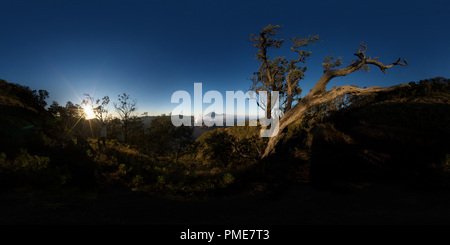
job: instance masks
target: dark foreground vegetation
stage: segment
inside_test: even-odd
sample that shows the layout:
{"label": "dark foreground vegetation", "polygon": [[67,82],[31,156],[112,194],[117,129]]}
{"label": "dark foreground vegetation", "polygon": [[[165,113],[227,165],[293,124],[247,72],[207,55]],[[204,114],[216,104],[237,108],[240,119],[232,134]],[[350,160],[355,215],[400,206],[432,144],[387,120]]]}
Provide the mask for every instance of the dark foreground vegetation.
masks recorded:
{"label": "dark foreground vegetation", "polygon": [[[127,117],[86,120],[80,105],[69,102],[64,106],[54,103],[47,107],[45,100],[50,95],[45,91],[32,91],[26,87],[0,80],[0,222],[4,224],[53,224],[57,223],[80,224],[254,224],[392,224],[402,223],[448,224],[450,219],[450,105],[450,80],[439,77],[410,83],[408,87],[367,96],[345,95],[330,102],[313,107],[299,120],[289,126],[286,135],[273,154],[263,159],[259,158],[268,140],[260,137],[260,127],[222,127],[206,130],[197,138],[193,137],[195,128],[173,126],[168,115],[153,117],[149,123],[131,113]],[[92,101],[101,111],[110,99]],[[122,100],[132,100],[124,93],[114,107],[119,108]],[[108,129],[105,141],[100,137],[103,125]]]}

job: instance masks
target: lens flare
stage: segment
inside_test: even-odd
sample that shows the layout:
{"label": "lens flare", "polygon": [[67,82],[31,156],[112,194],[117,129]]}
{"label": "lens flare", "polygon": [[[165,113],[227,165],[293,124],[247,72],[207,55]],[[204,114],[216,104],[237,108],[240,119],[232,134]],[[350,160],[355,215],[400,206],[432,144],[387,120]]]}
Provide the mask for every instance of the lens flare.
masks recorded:
{"label": "lens flare", "polygon": [[96,118],[96,116],[92,108],[93,107],[87,106],[85,108],[84,106],[85,119],[92,119]]}

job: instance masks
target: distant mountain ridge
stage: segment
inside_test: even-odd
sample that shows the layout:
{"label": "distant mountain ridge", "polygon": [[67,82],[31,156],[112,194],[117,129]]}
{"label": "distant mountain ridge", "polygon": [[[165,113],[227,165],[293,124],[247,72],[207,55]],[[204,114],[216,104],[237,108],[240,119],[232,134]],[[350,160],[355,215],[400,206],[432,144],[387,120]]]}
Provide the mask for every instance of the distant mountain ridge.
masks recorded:
{"label": "distant mountain ridge", "polygon": [[[221,126],[214,125],[212,126],[208,126],[205,124],[205,120],[204,118],[201,126],[195,126],[196,116],[188,116],[186,117],[190,117],[191,125],[194,129],[193,135],[196,138],[200,137],[203,133],[210,131],[217,128],[231,127],[237,125],[238,119],[239,118],[243,118],[238,116],[237,117],[235,116],[234,124],[232,125],[227,125],[226,120],[226,114],[221,114],[223,117],[223,125]],[[139,117],[143,122],[144,123],[144,127],[148,128],[151,124],[151,120],[158,116],[141,116],[143,117]],[[245,121],[249,121],[251,117],[247,116],[246,115],[245,120]],[[212,113],[208,113],[207,115],[211,116]],[[184,115],[180,115],[184,117],[186,116]],[[181,116],[179,115],[173,115],[176,116]],[[167,113],[166,116],[168,116]],[[215,116],[214,113],[213,116]]]}

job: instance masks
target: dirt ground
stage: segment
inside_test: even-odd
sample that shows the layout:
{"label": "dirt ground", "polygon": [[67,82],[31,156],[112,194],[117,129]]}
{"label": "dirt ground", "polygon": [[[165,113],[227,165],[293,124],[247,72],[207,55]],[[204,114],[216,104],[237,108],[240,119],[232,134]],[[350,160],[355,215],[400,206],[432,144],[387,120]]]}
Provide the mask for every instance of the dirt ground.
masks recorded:
{"label": "dirt ground", "polygon": [[331,187],[319,189],[303,183],[287,184],[277,188],[266,187],[260,183],[254,183],[245,191],[246,195],[230,197],[215,197],[205,201],[180,201],[157,197],[145,193],[133,192],[123,187],[107,187],[88,192],[75,192],[65,194],[23,189],[15,190],[2,190],[0,196],[0,225],[157,225],[398,225],[450,225],[450,190],[418,190],[406,184],[393,183],[335,184]]}

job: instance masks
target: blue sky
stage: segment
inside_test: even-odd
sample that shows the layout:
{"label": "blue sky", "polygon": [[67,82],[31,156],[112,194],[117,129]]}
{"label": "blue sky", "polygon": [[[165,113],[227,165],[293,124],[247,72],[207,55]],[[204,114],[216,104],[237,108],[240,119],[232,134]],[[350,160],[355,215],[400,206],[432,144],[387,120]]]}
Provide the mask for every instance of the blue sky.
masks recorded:
{"label": "blue sky", "polygon": [[[357,72],[343,78],[336,78],[330,85],[356,84],[362,86],[386,86],[439,76],[450,77],[450,30],[450,5],[444,1],[369,1],[200,1],[113,1],[47,1],[0,0],[0,78],[9,82],[18,83],[36,89],[44,89],[50,92],[49,102],[56,101],[63,105],[68,101],[79,103],[83,94],[88,93],[98,98],[108,95],[115,102],[118,94],[126,92],[138,102],[139,113],[148,112],[150,116],[169,112],[178,105],[171,103],[171,95],[179,89],[193,93],[194,83],[203,83],[203,91],[216,90],[225,95],[225,91],[247,90],[250,86],[249,79],[260,64],[253,58],[256,51],[249,40],[250,34],[255,33],[268,24],[283,26],[280,38],[287,40],[295,36],[303,37],[318,34],[323,41],[308,49],[313,52],[307,62],[308,70],[302,85],[304,91],[308,91],[322,75],[322,57],[332,54],[343,57],[344,65],[353,59],[353,54],[361,41],[368,45],[367,55],[378,56],[383,63],[392,63],[400,57],[407,57],[410,66],[390,68],[385,75],[374,66],[369,73]],[[268,54],[272,56],[292,56],[287,41],[285,47]]]}

